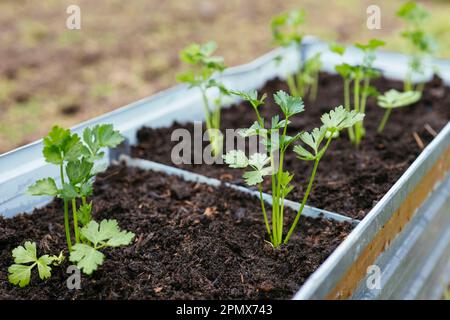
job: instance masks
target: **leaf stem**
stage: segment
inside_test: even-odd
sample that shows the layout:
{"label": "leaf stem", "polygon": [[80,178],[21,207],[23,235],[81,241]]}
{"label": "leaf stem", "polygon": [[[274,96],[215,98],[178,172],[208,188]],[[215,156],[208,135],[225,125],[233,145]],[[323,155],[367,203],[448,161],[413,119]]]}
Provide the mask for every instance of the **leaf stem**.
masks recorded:
{"label": "leaf stem", "polygon": [[79,243],[80,241],[79,231],[78,222],[77,210],[76,203],[76,198],[72,199],[72,203],[73,219],[74,231],[75,235],[75,239],[76,243]]}
{"label": "leaf stem", "polygon": [[[70,232],[69,215],[68,201],[65,199],[63,199],[64,205],[64,224],[65,228],[66,240],[69,252],[70,251],[72,251],[72,245]],[[63,164],[61,164],[60,167],[60,175],[62,186],[64,185],[65,181],[64,177],[64,173]]]}
{"label": "leaf stem", "polygon": [[271,242],[273,242],[273,239],[269,224],[264,201],[262,191],[262,186],[261,182],[258,186],[260,198],[261,205],[263,213],[265,225],[270,238]]}
{"label": "leaf stem", "polygon": [[377,131],[380,133],[383,131],[386,124],[388,120],[392,110],[391,108],[390,108],[386,110],[381,121]]}
{"label": "leaf stem", "polygon": [[[345,108],[349,113],[350,111],[350,85],[351,81],[349,78],[345,77],[344,80],[344,100]],[[350,141],[354,142],[354,131],[353,127],[349,127],[348,130],[349,137]]]}
{"label": "leaf stem", "polygon": [[284,244],[287,244],[292,234],[295,229],[300,217],[303,210],[306,204],[308,198],[311,191],[319,163],[321,159],[321,158],[327,149],[332,139],[333,134],[330,131],[330,137],[329,137],[320,157],[316,158],[310,178],[307,189],[304,196],[300,207],[288,233],[287,234],[284,240]]}

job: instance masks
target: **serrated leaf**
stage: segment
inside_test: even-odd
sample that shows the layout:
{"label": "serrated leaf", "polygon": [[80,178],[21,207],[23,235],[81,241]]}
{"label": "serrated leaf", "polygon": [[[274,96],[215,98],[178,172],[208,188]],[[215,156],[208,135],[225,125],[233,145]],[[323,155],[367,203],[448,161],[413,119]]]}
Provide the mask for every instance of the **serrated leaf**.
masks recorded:
{"label": "serrated leaf", "polygon": [[249,159],[248,164],[258,170],[262,170],[270,161],[270,159],[267,155],[260,153],[255,153],[251,155]]}
{"label": "serrated leaf", "polygon": [[100,147],[104,147],[113,148],[120,144],[120,143],[124,141],[124,137],[119,133],[119,131],[114,130],[113,125],[111,124],[103,124],[101,125],[97,125],[94,129],[98,143],[99,143]]}
{"label": "serrated leaf", "polygon": [[246,168],[248,165],[248,159],[245,154],[242,150],[232,150],[227,153],[227,154],[223,156],[223,158],[226,164],[227,164],[232,168]]}
{"label": "serrated leaf", "polygon": [[285,116],[287,118],[293,115],[300,113],[304,111],[304,105],[303,101],[301,97],[294,97],[281,90],[274,95],[275,102],[279,105]]}
{"label": "serrated leaf", "polygon": [[42,256],[36,261],[38,269],[38,272],[40,279],[44,280],[50,278],[51,276],[51,269],[50,264],[53,262],[54,258],[53,258],[48,255],[43,255],[45,256]]}
{"label": "serrated leaf", "polygon": [[52,164],[59,165],[63,163],[63,156],[61,151],[60,148],[55,145],[48,145],[43,147],[43,155],[46,161],[47,162]]}
{"label": "serrated leaf", "polygon": [[83,159],[68,162],[66,168],[66,172],[71,184],[76,185],[80,183],[89,179],[91,175],[91,171],[93,167],[93,163],[89,161],[85,158],[81,158]]}
{"label": "serrated leaf", "polygon": [[260,97],[262,98],[258,98],[258,94],[257,90],[253,90],[248,92],[233,90],[228,90],[228,93],[231,94],[236,95],[243,99],[243,100],[249,102],[256,110],[260,105],[264,104],[264,100],[265,100],[267,96],[265,93]]}
{"label": "serrated leaf", "polygon": [[35,196],[54,196],[58,195],[58,189],[54,180],[55,179],[49,178],[45,178],[47,179],[42,179],[35,182],[33,185],[29,186],[28,191],[27,189],[28,194]]}
{"label": "serrated leaf", "polygon": [[37,260],[36,245],[36,243],[28,241],[24,243],[24,246],[19,246],[14,249],[13,248],[12,254],[15,263],[18,264],[34,262]]}
{"label": "serrated leaf", "polygon": [[265,167],[270,162],[270,158],[267,155],[259,153],[254,153],[250,158],[247,163],[256,170],[245,172],[243,176],[247,184],[251,186],[257,184],[262,183],[264,176],[270,175],[272,174],[272,170],[271,166]]}
{"label": "serrated leaf", "polygon": [[70,130],[57,126],[53,126],[51,130],[48,134],[43,140],[44,145],[47,146],[55,146],[61,149],[62,149],[66,142],[70,137]]}
{"label": "serrated leaf", "polygon": [[[31,273],[32,269],[37,266],[40,279],[45,280],[51,276],[51,269],[50,265],[59,257],[54,256],[44,255],[38,258],[37,259],[36,243],[27,241],[23,246],[19,246],[12,251],[12,255],[15,263],[8,268],[8,279],[12,284],[24,287],[30,283]],[[30,265],[23,265],[27,263],[33,263]]]}
{"label": "serrated leaf", "polygon": [[86,274],[90,275],[93,271],[97,270],[98,266],[102,264],[104,259],[104,254],[92,247],[88,245],[81,243],[77,243],[72,247],[72,251],[70,253],[70,258],[69,258],[71,262],[77,263],[77,267],[81,270]]}
{"label": "serrated leaf", "polygon": [[88,196],[92,195],[93,191],[93,180],[89,180],[82,184],[81,185],[79,189],[79,195],[84,197],[88,197]]}
{"label": "serrated leaf", "polygon": [[421,92],[417,91],[412,91],[400,92],[394,89],[391,89],[378,97],[378,104],[380,107],[388,109],[404,107],[415,103],[420,100],[421,96]]}
{"label": "serrated leaf", "polygon": [[[305,132],[300,135],[300,139],[306,144],[314,150],[314,154],[317,154],[319,148],[325,136],[326,128],[323,126],[319,128],[314,128],[311,133]],[[303,152],[301,151],[299,150],[299,152]]]}
{"label": "serrated leaf", "polygon": [[133,238],[134,234],[130,232],[120,230],[116,220],[105,220],[107,219],[101,221],[100,225],[95,221],[91,221],[85,226],[81,230],[81,234],[95,246],[101,244],[105,244],[109,246],[116,246],[129,244]]}
{"label": "serrated leaf", "polygon": [[293,150],[298,156],[301,160],[312,161],[310,160],[315,160],[315,156],[308,151],[306,149],[299,145],[296,145]]}
{"label": "serrated leaf", "polygon": [[67,200],[71,200],[78,197],[78,194],[74,186],[68,183],[65,183],[60,191],[60,194],[62,198]]}
{"label": "serrated leaf", "polygon": [[355,109],[349,112],[345,110],[343,106],[339,106],[329,112],[322,115],[321,120],[327,130],[332,131],[339,131],[345,128],[351,127],[356,123],[363,120],[364,114],[356,112]]}
{"label": "serrated leaf", "polygon": [[15,285],[19,285],[20,287],[24,287],[28,285],[30,282],[32,266],[28,266],[16,264],[12,264],[8,269],[8,281],[13,284]]}
{"label": "serrated leaf", "polygon": [[83,226],[88,224],[92,219],[92,203],[88,203],[81,205],[78,209],[78,213],[77,211],[79,221]]}
{"label": "serrated leaf", "polygon": [[264,128],[260,126],[260,125],[256,120],[249,129],[243,129],[239,131],[239,135],[242,137],[248,137],[258,135],[258,136],[267,137],[267,129]]}
{"label": "serrated leaf", "polygon": [[62,158],[66,161],[74,161],[78,159],[79,157],[83,155],[84,151],[84,147],[78,135],[77,134],[73,134],[68,138],[66,139],[65,143],[62,148],[63,154],[64,154],[64,158]]}

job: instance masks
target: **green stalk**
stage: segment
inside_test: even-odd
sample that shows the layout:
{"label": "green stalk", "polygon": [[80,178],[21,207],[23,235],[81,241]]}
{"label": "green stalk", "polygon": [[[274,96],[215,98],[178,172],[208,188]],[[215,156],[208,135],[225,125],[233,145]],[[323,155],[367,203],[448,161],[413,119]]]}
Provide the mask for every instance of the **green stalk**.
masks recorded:
{"label": "green stalk", "polygon": [[391,108],[387,108],[385,112],[378,128],[378,133],[381,133],[383,131],[386,124],[388,120],[392,110]]}
{"label": "green stalk", "polygon": [[318,87],[319,78],[319,74],[317,72],[314,76],[314,80],[311,87],[310,94],[310,99],[311,101],[315,101],[317,97]]}
{"label": "green stalk", "polygon": [[305,91],[305,87],[302,78],[302,70],[300,69],[296,75],[297,83],[297,93],[299,97],[304,97]]}
{"label": "green stalk", "polygon": [[295,80],[292,74],[289,74],[287,77],[287,82],[289,89],[290,92],[292,96],[298,96],[297,85],[296,86]]}
{"label": "green stalk", "polygon": [[[276,218],[278,214],[278,198],[276,192],[276,185],[275,176],[273,173],[271,177],[272,179],[272,228],[273,240],[272,244],[276,247],[277,247],[278,235],[277,220]],[[272,168],[274,168],[274,164],[272,152],[271,150],[271,162]]]}
{"label": "green stalk", "polygon": [[[204,89],[200,87],[200,90],[202,95],[203,103],[205,114],[205,119],[207,130],[214,129],[219,129],[219,127],[215,128],[214,123],[218,120],[220,123],[220,108],[219,108],[213,112],[211,112],[211,111],[207,97]],[[213,156],[217,156],[219,154],[220,150],[216,150],[218,149],[215,139],[211,134],[209,137],[210,142],[212,146],[212,150]],[[219,126],[219,123],[217,123],[217,126]],[[217,112],[217,114],[214,113]]]}
{"label": "green stalk", "polygon": [[[72,245],[70,232],[69,215],[68,202],[65,198],[64,201],[64,221],[66,240],[69,251],[73,250],[72,249]],[[60,175],[62,186],[64,185],[64,175],[63,164],[61,164],[60,167]]]}
{"label": "green stalk", "polygon": [[[284,240],[284,244],[287,244],[292,234],[295,229],[300,217],[303,210],[306,204],[308,198],[311,191],[312,187],[320,160],[322,158],[317,158],[315,161],[311,176],[309,181],[308,186],[299,209],[292,225]],[[332,133],[330,133],[330,135],[322,153],[322,155],[324,154],[330,143],[332,139]]]}
{"label": "green stalk", "polygon": [[[360,107],[360,71],[358,71],[355,77],[354,88],[354,110],[359,113]],[[360,129],[356,123],[355,128],[355,141],[358,146],[358,141],[360,141]]]}
{"label": "green stalk", "polygon": [[[365,113],[366,104],[368,96],[367,94],[369,87],[370,83],[370,79],[366,76],[363,81],[364,81],[360,104],[360,111],[361,113]],[[359,145],[361,141],[362,137],[363,127],[363,121],[361,121],[355,124],[358,129],[358,134],[356,142],[357,145]]]}
{"label": "green stalk", "polygon": [[[348,78],[344,78],[344,100],[345,108],[349,113],[350,111],[350,86],[351,80]],[[350,141],[354,142],[354,132],[353,127],[349,127],[348,130],[349,137]]]}
{"label": "green stalk", "polygon": [[75,239],[76,243],[79,243],[80,241],[79,229],[78,224],[78,220],[76,202],[76,198],[72,199],[72,203],[73,219],[74,231],[75,235]]}
{"label": "green stalk", "polygon": [[265,225],[270,238],[271,242],[273,242],[273,239],[269,224],[265,206],[265,204],[262,193],[262,187],[261,182],[258,186],[260,198],[261,205],[263,213]]}

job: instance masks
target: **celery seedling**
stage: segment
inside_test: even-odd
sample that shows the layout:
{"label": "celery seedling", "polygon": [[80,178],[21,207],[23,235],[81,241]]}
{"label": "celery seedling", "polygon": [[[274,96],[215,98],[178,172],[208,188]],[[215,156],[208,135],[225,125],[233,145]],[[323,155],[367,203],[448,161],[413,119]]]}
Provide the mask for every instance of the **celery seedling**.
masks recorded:
{"label": "celery seedling", "polygon": [[[87,203],[87,197],[92,194],[93,179],[96,174],[104,170],[104,166],[96,165],[97,161],[102,159],[105,153],[102,149],[115,147],[124,140],[123,136],[110,125],[98,125],[92,128],[86,128],[83,133],[83,140],[76,134],[55,125],[44,140],[43,154],[47,162],[59,166],[60,172],[60,184],[59,188],[54,178],[47,178],[36,181],[28,190],[29,194],[39,196],[55,196],[63,199],[64,207],[64,221],[67,245],[70,253],[70,261],[77,262],[80,269],[89,275],[103,260],[103,256],[98,250],[107,246],[115,246],[129,244],[134,236],[132,233],[120,231],[115,220],[103,220],[100,225],[100,231],[95,231],[97,224],[91,217],[92,203]],[[76,245],[72,245],[71,230],[69,222],[69,206],[71,206],[73,217],[73,231]],[[92,248],[87,251],[87,247]]]}
{"label": "celery seedling", "polygon": [[[192,44],[181,51],[180,56],[181,60],[191,66],[190,70],[177,76],[178,81],[189,84],[189,88],[198,88],[202,96],[205,115],[205,120],[211,145],[213,156],[221,155],[223,141],[220,131],[221,113],[220,98],[222,94],[227,94],[224,86],[220,82],[213,78],[214,74],[223,72],[226,68],[222,57],[218,56],[212,56],[217,47],[216,42],[209,42],[202,45]],[[211,106],[206,93],[209,88],[215,88],[219,90],[219,98],[215,103],[215,107]]]}
{"label": "celery seedling", "polygon": [[397,12],[397,16],[404,20],[406,24],[406,30],[401,33],[402,37],[409,41],[412,52],[412,56],[409,63],[409,69],[404,82],[404,91],[412,91],[414,90],[422,92],[424,86],[423,82],[414,87],[412,83],[412,79],[414,75],[424,75],[424,58],[432,54],[435,50],[436,45],[433,37],[427,33],[424,29],[426,22],[430,17],[429,12],[421,5],[413,1],[409,1],[400,7]]}
{"label": "celery seedling", "polygon": [[[273,42],[277,45],[285,47],[293,45],[296,47],[299,53],[299,61],[303,61],[301,54],[301,43],[304,35],[300,28],[304,24],[306,15],[304,10],[294,10],[292,11],[283,13],[274,17],[271,22],[271,27],[273,39]],[[298,97],[302,97],[309,95],[309,100],[315,100],[317,95],[318,81],[319,72],[322,66],[321,58],[321,54],[319,52],[305,61],[299,68],[295,75],[289,74],[287,77],[287,82],[291,95]]]}
{"label": "celery seedling", "polygon": [[31,276],[31,272],[36,266],[37,268],[39,277],[42,281],[51,277],[51,265],[59,265],[64,259],[62,253],[58,256],[54,256],[44,255],[39,257],[37,256],[36,243],[27,241],[23,246],[19,246],[12,250],[12,255],[15,263],[8,268],[9,273],[8,278],[9,282],[15,285],[19,285],[21,287],[27,286],[30,282]]}
{"label": "celery seedling", "polygon": [[[365,110],[368,96],[373,93],[377,93],[376,89],[370,86],[370,80],[379,77],[380,73],[372,67],[375,60],[375,51],[378,47],[383,46],[386,42],[376,39],[372,39],[366,44],[361,44],[357,43],[355,46],[363,52],[363,60],[362,64],[356,67],[354,81],[354,109],[358,112],[365,113]],[[366,133],[362,121],[355,124],[355,144],[359,145],[363,136]],[[362,87],[360,86],[362,81]],[[361,89],[361,93],[359,93]]]}
{"label": "celery seedling", "polygon": [[378,128],[378,132],[380,133],[383,131],[386,124],[393,109],[408,106],[415,103],[420,100],[421,96],[421,92],[417,91],[398,92],[397,90],[391,89],[384,94],[378,97],[378,105],[383,108],[386,109],[383,117]]}
{"label": "celery seedling", "polygon": [[[363,115],[355,112],[348,112],[341,106],[322,116],[323,126],[315,129],[310,133],[299,133],[292,137],[286,134],[292,117],[304,111],[304,105],[301,98],[291,96],[282,91],[278,91],[274,96],[275,101],[280,108],[284,117],[281,121],[278,115],[273,117],[269,129],[265,129],[265,123],[259,112],[259,106],[263,104],[265,95],[258,100],[256,91],[250,93],[232,92],[250,102],[256,113],[257,121],[248,129],[241,132],[242,137],[257,135],[262,138],[269,154],[255,153],[248,158],[242,150],[233,150],[227,153],[224,157],[225,162],[232,168],[250,168],[251,170],[244,173],[243,177],[249,186],[257,185],[259,193],[264,222],[270,241],[274,247],[278,247],[283,243],[287,243],[297,224],[310,193],[319,162],[329,145],[333,136],[341,130],[353,125],[358,121],[362,121]],[[299,145],[293,148],[301,160],[315,161],[314,168],[303,200],[292,225],[283,240],[284,232],[283,228],[284,218],[284,201],[286,197],[293,189],[291,182],[294,176],[283,169],[285,154],[289,146],[300,139],[313,149],[313,154]],[[272,213],[270,225],[263,197],[263,189],[262,184],[266,176],[271,176],[272,194]],[[327,139],[326,143],[322,146],[323,139]],[[275,157],[279,152],[279,162]]]}
{"label": "celery seedling", "polygon": [[[353,82],[353,110],[364,114],[368,97],[372,95],[376,96],[378,94],[376,89],[370,85],[371,78],[372,79],[380,76],[380,74],[373,66],[375,59],[375,50],[386,43],[377,39],[372,39],[366,44],[357,44],[354,46],[363,52],[363,57],[361,65],[352,66],[346,63],[335,66],[336,71],[340,74],[344,82],[344,104],[347,111],[352,109],[350,93],[351,85]],[[349,137],[351,141],[357,145],[359,145],[365,132],[362,120],[361,122],[355,124],[355,128],[348,128]],[[345,54],[345,48],[336,44],[331,46],[330,47],[331,51],[340,55]]]}

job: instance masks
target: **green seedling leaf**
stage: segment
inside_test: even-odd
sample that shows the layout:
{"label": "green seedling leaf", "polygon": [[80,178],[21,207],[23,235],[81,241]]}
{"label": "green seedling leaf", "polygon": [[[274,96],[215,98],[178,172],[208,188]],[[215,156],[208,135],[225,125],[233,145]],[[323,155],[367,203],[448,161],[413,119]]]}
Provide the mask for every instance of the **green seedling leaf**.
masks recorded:
{"label": "green seedling leaf", "polygon": [[332,132],[336,131],[340,131],[345,128],[351,127],[358,122],[364,120],[364,114],[356,112],[355,109],[349,112],[345,110],[343,106],[339,106],[329,112],[322,115],[321,120],[327,130]]}
{"label": "green seedling leaf", "polygon": [[232,150],[227,153],[227,154],[223,156],[224,162],[230,166],[228,167],[235,168],[246,168],[249,164],[248,159],[245,154],[242,150]]}
{"label": "green seedling leaf", "polygon": [[239,135],[242,137],[248,137],[257,135],[259,136],[266,137],[267,135],[267,129],[264,128],[260,126],[259,122],[255,121],[253,125],[250,128],[241,130],[239,131]]}
{"label": "green seedling leaf", "polygon": [[281,90],[274,95],[275,102],[280,106],[280,107],[286,118],[295,115],[304,111],[304,103],[301,97],[294,97]]}
{"label": "green seedling leaf", "polygon": [[409,1],[407,2],[401,6],[397,12],[397,16],[413,24],[419,25],[424,23],[426,20],[430,18],[430,15],[428,11],[421,5],[413,1]]}
{"label": "green seedling leaf", "polygon": [[99,245],[114,247],[123,245],[127,245],[131,242],[135,235],[131,232],[125,231],[121,231],[116,220],[105,220],[107,219],[101,221],[100,225],[95,221],[91,221],[85,226],[81,230],[81,234],[88,240],[96,247]]}
{"label": "green seedling leaf", "polygon": [[61,197],[66,200],[70,200],[75,199],[78,195],[78,194],[74,186],[68,183],[64,183],[63,187],[60,191]]}
{"label": "green seedling leaf", "polygon": [[56,182],[51,178],[45,178],[47,179],[42,179],[35,182],[35,184],[31,185],[28,189],[28,194],[35,196],[57,196],[59,192],[58,187],[57,189]]}
{"label": "green seedling leaf", "polygon": [[380,47],[385,45],[385,42],[381,40],[377,39],[372,39],[366,44],[356,43],[355,46],[360,49],[364,51],[373,51]]}
{"label": "green seedling leaf", "polygon": [[265,167],[270,162],[270,158],[267,155],[259,153],[254,153],[249,159],[248,164],[255,170],[251,171],[245,172],[243,176],[249,186],[255,185],[261,183],[263,180],[264,176],[270,175],[272,174],[272,170],[271,166]]}
{"label": "green seedling leaf", "polygon": [[344,46],[334,43],[335,44],[330,44],[330,50],[335,53],[342,56],[343,55],[345,54],[346,48]]}
{"label": "green seedling leaf", "polygon": [[104,156],[104,153],[99,151],[102,148],[113,148],[123,142],[124,138],[118,131],[114,130],[112,124],[100,124],[102,125],[97,125],[92,128],[86,128],[83,132],[83,141],[87,146],[89,157],[87,160],[94,162],[100,159]]}
{"label": "green seedling leaf", "polygon": [[415,103],[420,100],[422,94],[418,91],[414,91],[400,92],[394,89],[391,89],[382,95],[378,97],[378,105],[383,108],[388,109],[398,108],[407,106]]}
{"label": "green seedling leaf", "polygon": [[[27,241],[23,246],[19,246],[12,251],[12,255],[15,263],[8,268],[8,278],[9,282],[15,285],[19,285],[21,287],[27,286],[30,282],[32,269],[37,266],[39,276],[42,281],[51,277],[51,269],[50,265],[54,264],[55,260],[57,262],[64,258],[62,251],[59,257],[46,255],[37,258],[36,243]],[[29,265],[24,265],[28,263],[32,263]]]}
{"label": "green seedling leaf", "polygon": [[351,78],[354,72],[354,67],[346,63],[344,63],[340,65],[336,65],[335,68],[336,72],[338,72],[343,78],[347,79]]}
{"label": "green seedling leaf", "polygon": [[44,157],[48,163],[59,165],[63,163],[63,161],[69,161],[78,158],[83,148],[83,146],[77,134],[71,134],[70,129],[64,129],[58,126],[54,126],[47,136],[43,140],[44,147],[43,152]]}
{"label": "green seedling leaf", "polygon": [[84,272],[85,274],[89,275],[93,273],[93,271],[97,270],[98,266],[102,265],[104,260],[104,254],[99,251],[93,247],[82,243],[76,243],[72,248],[70,255],[70,261],[76,263],[78,268]]}
{"label": "green seedling leaf", "polygon": [[301,43],[304,34],[300,31],[300,27],[304,24],[305,20],[306,14],[304,10],[294,10],[292,11],[283,13],[279,15],[274,17],[271,22],[271,28],[272,32],[273,40],[275,44],[283,46],[287,46],[293,43]]}
{"label": "green seedling leaf", "polygon": [[92,203],[88,203],[81,205],[78,209],[78,217],[79,221],[83,226],[88,224],[92,219]]}
{"label": "green seedling leaf", "polygon": [[116,220],[108,220],[104,219],[99,225],[96,221],[90,221],[80,230],[82,238],[87,240],[90,244],[84,243],[78,243],[72,247],[72,250],[70,254],[70,261],[77,263],[78,268],[86,274],[90,275],[94,271],[103,263],[104,258],[104,254],[99,251],[101,248],[110,247],[116,247],[130,244],[135,236],[134,233],[119,229],[118,224]]}
{"label": "green seedling leaf", "polygon": [[253,90],[248,92],[232,90],[228,90],[228,94],[236,95],[243,99],[243,100],[247,101],[251,104],[253,108],[257,109],[260,105],[263,105],[265,100],[267,96],[265,93],[259,98],[258,99],[258,94],[257,90]]}
{"label": "green seedling leaf", "polygon": [[91,178],[91,171],[93,167],[93,163],[89,161],[85,158],[81,158],[83,159],[68,162],[66,168],[66,172],[69,179],[72,185],[76,185],[82,182],[86,181]]}

